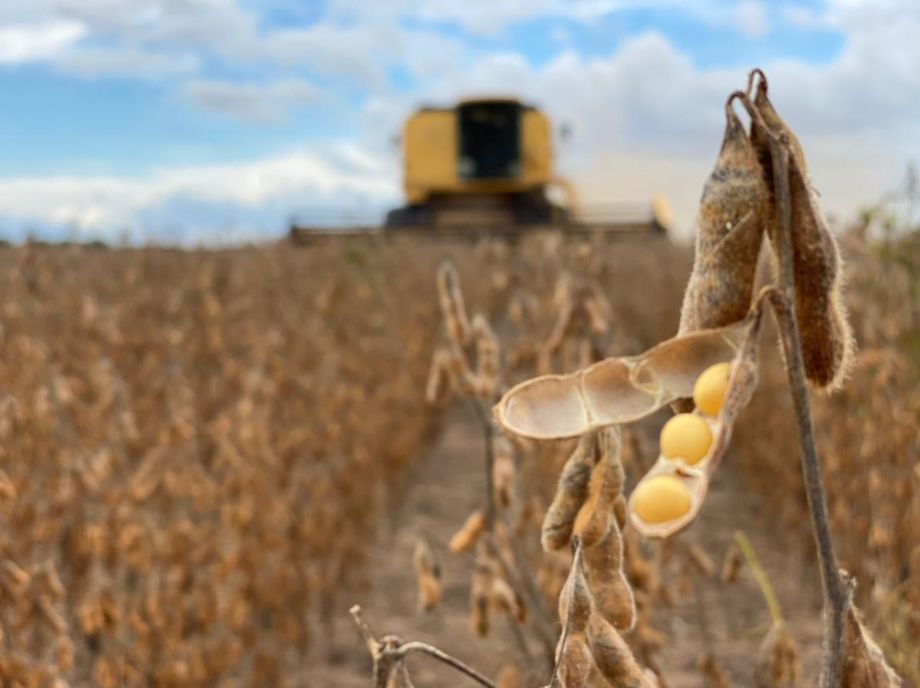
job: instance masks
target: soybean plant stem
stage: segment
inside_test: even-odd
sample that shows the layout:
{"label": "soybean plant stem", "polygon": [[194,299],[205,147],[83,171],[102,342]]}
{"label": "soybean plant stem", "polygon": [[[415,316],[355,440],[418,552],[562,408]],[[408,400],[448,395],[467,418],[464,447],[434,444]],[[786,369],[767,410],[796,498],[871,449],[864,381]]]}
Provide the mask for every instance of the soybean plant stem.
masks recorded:
{"label": "soybean plant stem", "polygon": [[[574,604],[570,603],[559,643],[556,659],[550,681],[547,688],[557,688],[559,664],[559,659],[563,656],[570,632],[571,626],[573,619]],[[572,538],[572,544],[574,552],[569,576],[570,578],[579,566],[581,566],[582,546],[581,540],[577,536]]]}
{"label": "soybean plant stem", "polygon": [[486,532],[494,532],[495,522],[495,500],[493,479],[494,453],[493,441],[494,437],[494,426],[487,412],[478,400],[474,399],[471,402],[477,417],[482,427],[485,445],[486,493],[487,497],[484,515]]}
{"label": "soybean plant stem", "polygon": [[779,291],[772,294],[771,303],[780,330],[787,374],[794,408],[801,451],[801,461],[808,505],[816,544],[824,599],[825,621],[823,660],[818,688],[840,688],[842,671],[845,616],[849,602],[849,597],[838,569],[830,530],[822,471],[816,448],[808,394],[806,385],[799,330],[793,311],[795,299],[795,277],[792,238],[792,217],[789,176],[789,147],[785,136],[776,136],[770,132],[769,137],[772,162],[773,183],[778,215],[777,238],[779,270]]}
{"label": "soybean plant stem", "polygon": [[374,661],[374,677],[381,687],[389,685],[390,674],[400,670],[401,661],[410,653],[419,652],[435,658],[467,676],[486,688],[497,688],[495,683],[460,660],[427,643],[415,641],[404,643],[392,636],[383,637],[383,643],[375,639],[361,615],[361,607],[354,604],[350,612],[366,643]]}

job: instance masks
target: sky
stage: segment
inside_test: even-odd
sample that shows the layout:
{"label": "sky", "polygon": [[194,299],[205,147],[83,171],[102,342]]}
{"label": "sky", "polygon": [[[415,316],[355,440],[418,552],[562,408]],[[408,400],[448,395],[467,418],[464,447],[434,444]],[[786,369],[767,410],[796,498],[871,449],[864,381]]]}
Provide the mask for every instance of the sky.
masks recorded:
{"label": "sky", "polygon": [[545,109],[571,136],[557,142],[559,171],[573,180],[585,207],[642,203],[661,193],[672,203],[676,235],[691,236],[699,194],[720,146],[725,96],[744,85],[747,72],[756,65],[767,71],[774,103],[802,140],[813,182],[829,215],[843,221],[900,184],[909,164],[920,162],[920,6],[916,0],[647,0],[379,0],[0,0],[0,236],[147,241],[188,244],[255,240],[283,235],[292,219],[315,224],[377,223],[386,209],[401,204],[398,134],[404,117],[421,104],[447,105],[469,95],[514,94]]}

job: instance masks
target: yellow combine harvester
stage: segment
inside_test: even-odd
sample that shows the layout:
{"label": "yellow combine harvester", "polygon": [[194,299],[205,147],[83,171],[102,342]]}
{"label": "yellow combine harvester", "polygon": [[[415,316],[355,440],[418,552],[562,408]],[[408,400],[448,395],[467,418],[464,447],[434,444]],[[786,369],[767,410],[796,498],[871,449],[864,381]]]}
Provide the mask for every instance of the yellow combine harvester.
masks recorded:
{"label": "yellow combine harvester", "polygon": [[662,198],[645,206],[609,208],[590,214],[580,211],[572,185],[555,174],[552,124],[541,110],[511,98],[465,100],[450,108],[422,108],[411,115],[405,123],[401,139],[404,165],[403,176],[406,205],[389,212],[382,228],[320,229],[294,225],[290,232],[295,240],[373,232],[412,231],[431,234],[479,234],[516,235],[524,229],[558,227],[570,232],[616,231],[621,232],[665,232],[669,223],[669,210]]}

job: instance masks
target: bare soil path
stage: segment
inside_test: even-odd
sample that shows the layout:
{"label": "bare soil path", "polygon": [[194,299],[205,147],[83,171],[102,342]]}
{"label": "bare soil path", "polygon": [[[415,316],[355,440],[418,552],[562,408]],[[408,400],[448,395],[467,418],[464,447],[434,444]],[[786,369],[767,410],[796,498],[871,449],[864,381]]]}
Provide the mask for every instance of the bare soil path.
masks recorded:
{"label": "bare soil path", "polygon": [[[478,507],[483,484],[481,433],[467,408],[457,407],[445,416],[441,434],[432,449],[415,465],[390,519],[380,530],[369,561],[368,588],[351,592],[346,598],[361,605],[375,635],[395,634],[405,639],[433,643],[493,678],[506,660],[521,660],[509,630],[499,624],[487,639],[477,638],[468,627],[468,602],[471,559],[446,552],[444,545],[470,512]],[[696,688],[714,685],[697,669],[698,658],[711,650],[734,686],[752,686],[758,648],[770,624],[766,606],[749,570],[744,569],[736,582],[724,585],[717,577],[696,576],[692,590],[681,590],[672,571],[680,563],[675,556],[664,573],[665,585],[675,585],[675,605],[658,611],[654,625],[670,637],[658,658],[670,688]],[[813,686],[821,635],[820,597],[816,571],[801,551],[798,539],[768,526],[770,518],[762,501],[745,490],[729,455],[712,485],[700,518],[682,537],[685,543],[700,546],[719,566],[737,528],[747,532],[774,586],[791,633],[799,645],[803,671],[800,686]],[[367,688],[370,684],[370,659],[348,615],[349,603],[340,603],[334,633],[316,639],[316,660],[304,685],[319,688]],[[443,603],[431,613],[419,612],[411,559],[419,527],[438,548],[444,573]],[[409,668],[417,688],[472,686],[477,684],[425,657],[412,657]]]}

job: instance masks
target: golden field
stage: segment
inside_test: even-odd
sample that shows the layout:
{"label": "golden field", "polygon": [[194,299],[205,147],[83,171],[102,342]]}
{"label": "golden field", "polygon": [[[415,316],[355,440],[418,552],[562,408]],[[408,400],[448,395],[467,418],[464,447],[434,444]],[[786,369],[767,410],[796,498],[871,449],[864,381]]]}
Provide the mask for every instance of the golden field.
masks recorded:
{"label": "golden field", "polygon": [[[577,239],[541,234],[514,244],[374,238],[208,251],[27,246],[0,250],[0,282],[4,295],[0,317],[0,676],[10,686],[309,686],[323,637],[360,591],[375,584],[368,553],[392,525],[389,515],[413,490],[413,465],[445,429],[441,411],[425,403],[425,387],[440,321],[434,275],[444,258],[456,264],[467,301],[488,318],[512,361],[511,382],[531,376],[541,366],[566,371],[602,355],[637,353],[673,334],[692,255],[662,238]],[[814,413],[840,564],[858,576],[860,600],[873,600],[868,625],[909,682],[920,661],[920,435],[920,249],[915,239],[879,246],[851,236],[843,244],[849,272],[846,294],[859,345],[857,362],[843,392],[815,400]],[[747,487],[772,506],[762,525],[812,556],[799,468],[788,426],[788,395],[775,355],[738,427],[729,460]],[[603,295],[609,326],[576,351],[560,348],[552,361],[536,360],[534,344],[548,339],[557,320],[563,274]],[[632,478],[647,460],[638,437]],[[444,475],[444,481],[462,490],[463,475]],[[667,580],[668,565],[644,551]],[[415,586],[411,563],[406,561],[406,586]]]}

